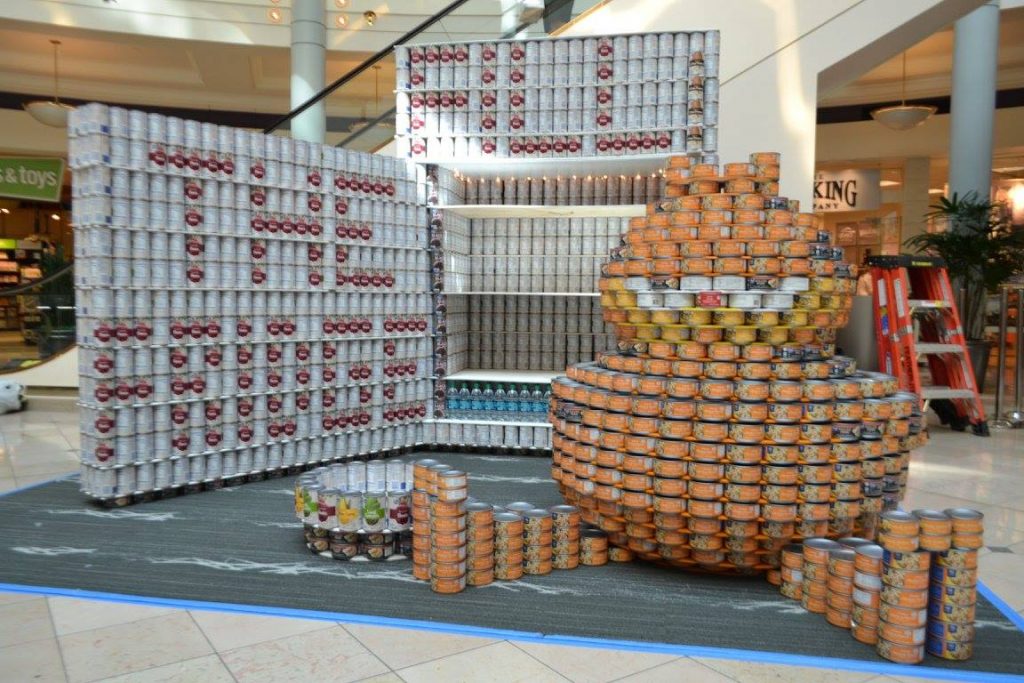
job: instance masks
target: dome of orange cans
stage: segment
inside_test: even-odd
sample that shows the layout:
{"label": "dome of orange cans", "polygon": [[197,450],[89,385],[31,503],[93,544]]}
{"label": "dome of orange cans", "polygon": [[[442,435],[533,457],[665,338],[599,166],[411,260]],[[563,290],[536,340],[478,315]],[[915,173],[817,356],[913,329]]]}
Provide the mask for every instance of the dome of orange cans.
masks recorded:
{"label": "dome of orange cans", "polygon": [[622,242],[603,266],[599,286],[604,318],[613,325],[618,346],[590,363],[576,364],[552,383],[553,476],[566,500],[581,507],[584,521],[608,532],[610,543],[641,558],[687,568],[748,573],[778,567],[781,547],[803,537],[874,535],[880,513],[897,505],[906,484],[909,451],[926,440],[917,396],[898,391],[895,377],[858,370],[853,359],[836,354],[835,334],[848,320],[857,274],[812,214],[799,212],[798,203],[778,196],[779,154],[755,152],[747,163],[693,164],[685,155],[668,160],[664,200],[648,205],[645,216],[632,219]]}

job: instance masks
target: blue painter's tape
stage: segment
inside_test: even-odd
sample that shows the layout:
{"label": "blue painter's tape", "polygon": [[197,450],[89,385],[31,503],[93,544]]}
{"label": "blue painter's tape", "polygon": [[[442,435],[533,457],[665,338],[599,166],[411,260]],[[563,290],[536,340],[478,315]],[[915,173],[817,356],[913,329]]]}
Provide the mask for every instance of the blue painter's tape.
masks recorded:
{"label": "blue painter's tape", "polygon": [[991,603],[1020,630],[1024,631],[1024,618],[1010,606],[991,589],[979,580],[977,586],[977,591]]}
{"label": "blue painter's tape", "polygon": [[61,588],[54,588],[0,583],[0,591],[99,600],[131,604],[270,616],[311,619],[446,633],[450,634],[599,649],[608,649],[743,661],[755,663],[837,669],[881,675],[930,677],[943,680],[988,683],[1024,683],[1024,676],[899,664],[727,648],[556,635],[446,623],[332,612],[238,604],[172,599]]}
{"label": "blue painter's tape", "polygon": [[31,484],[5,492],[0,493],[0,498],[6,497],[12,495],[57,482],[69,479],[77,475],[74,473],[69,473],[51,479]]}

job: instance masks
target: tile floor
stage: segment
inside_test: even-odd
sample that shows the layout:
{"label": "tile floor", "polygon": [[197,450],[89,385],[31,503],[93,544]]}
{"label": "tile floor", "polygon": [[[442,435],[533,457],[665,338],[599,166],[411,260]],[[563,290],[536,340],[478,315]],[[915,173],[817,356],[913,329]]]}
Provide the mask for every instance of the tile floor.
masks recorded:
{"label": "tile floor", "polygon": [[[707,657],[684,657],[505,640],[313,620],[149,606],[0,592],[0,681],[66,681],[73,683],[104,681],[260,682],[265,681],[339,682],[512,681],[592,681],[750,683],[765,681],[804,681],[818,683],[886,683],[927,679],[820,668],[786,666]],[[1024,617],[1024,442],[1024,430],[998,431],[988,440],[935,427],[930,445],[914,455],[907,508],[969,506],[985,511],[988,548],[982,551],[981,575],[984,582]],[[76,471],[77,417],[73,401],[59,398],[36,399],[24,413],[0,416],[0,493]]]}

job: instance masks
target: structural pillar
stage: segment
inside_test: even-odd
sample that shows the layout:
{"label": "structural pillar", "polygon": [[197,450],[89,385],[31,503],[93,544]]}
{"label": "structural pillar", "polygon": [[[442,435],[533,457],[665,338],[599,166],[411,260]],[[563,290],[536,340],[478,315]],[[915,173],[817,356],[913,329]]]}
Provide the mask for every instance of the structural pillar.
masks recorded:
{"label": "structural pillar", "polygon": [[903,166],[902,183],[902,211],[901,244],[913,236],[926,232],[927,222],[925,215],[929,210],[931,200],[929,192],[930,178],[930,157],[915,157],[906,159]]}
{"label": "structural pillar", "polygon": [[955,22],[951,109],[949,192],[962,196],[974,192],[983,200],[990,196],[992,154],[1000,9],[998,0],[992,0]]}
{"label": "structural pillar", "polygon": [[[326,46],[325,5],[324,0],[292,0],[290,101],[292,110],[304,103],[325,88]],[[326,118],[325,102],[321,100],[293,118],[290,125],[292,138],[323,144],[325,138]]]}

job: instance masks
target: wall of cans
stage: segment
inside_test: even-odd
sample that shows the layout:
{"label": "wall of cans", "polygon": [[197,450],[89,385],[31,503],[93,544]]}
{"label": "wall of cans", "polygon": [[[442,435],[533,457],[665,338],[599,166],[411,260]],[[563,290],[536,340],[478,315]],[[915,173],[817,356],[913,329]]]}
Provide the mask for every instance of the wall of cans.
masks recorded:
{"label": "wall of cans", "polygon": [[69,154],[73,177],[73,221],[76,232],[76,286],[81,377],[83,490],[92,497],[106,499],[219,484],[286,468],[421,443],[421,421],[431,411],[433,366],[431,272],[424,177],[407,161],[95,104],[77,108],[69,125]]}
{"label": "wall of cans", "polygon": [[463,422],[457,420],[442,419],[423,425],[424,438],[427,443],[446,444],[458,448],[512,450],[546,451],[551,449],[551,428],[542,425],[536,426],[529,425]]}
{"label": "wall of cans", "polygon": [[593,354],[614,344],[614,336],[602,317],[599,301],[593,297],[527,296],[468,296],[468,367],[475,369],[560,370],[569,364],[592,358]]}
{"label": "wall of cans", "polygon": [[503,205],[590,206],[643,204],[658,200],[663,194],[663,173],[620,175],[615,174],[530,176],[522,177],[511,176],[470,177],[455,173],[451,190],[446,196],[458,197],[462,203],[470,205]]}
{"label": "wall of cans", "polygon": [[411,554],[411,497],[413,470],[412,464],[395,459],[384,461],[338,463],[317,468],[298,477],[295,482],[295,510],[297,518],[302,522],[304,538],[308,549],[314,554],[345,561],[352,560],[386,561],[408,559]]}
{"label": "wall of cans", "polygon": [[592,293],[595,289],[601,262],[609,251],[618,245],[620,237],[628,228],[628,218],[527,218],[475,219],[471,221],[469,290],[477,292],[525,292],[546,293],[551,292]]}
{"label": "wall of cans", "polygon": [[439,45],[399,46],[396,50],[396,128],[400,155],[421,158],[522,157],[586,157],[676,152],[701,155],[704,161],[715,162],[717,149],[719,33],[715,31],[681,33],[643,34],[585,38],[560,38],[531,41],[508,40]]}

